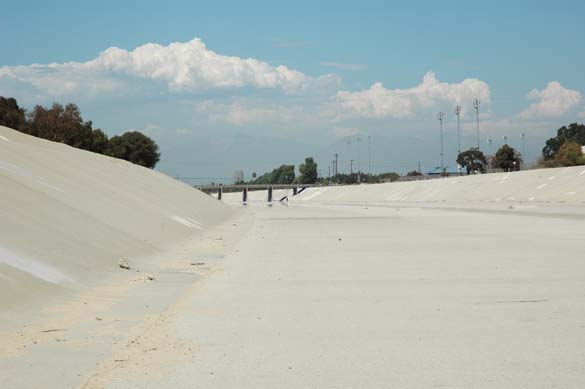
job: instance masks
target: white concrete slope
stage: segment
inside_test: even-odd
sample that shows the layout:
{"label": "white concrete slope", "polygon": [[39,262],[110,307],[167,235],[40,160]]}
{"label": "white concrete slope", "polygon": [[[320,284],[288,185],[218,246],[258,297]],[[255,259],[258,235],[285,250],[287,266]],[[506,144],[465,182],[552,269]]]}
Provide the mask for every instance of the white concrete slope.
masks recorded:
{"label": "white concrete slope", "polygon": [[574,204],[585,203],[585,166],[577,167],[533,170],[510,173],[502,173],[468,176],[429,180],[368,185],[361,185],[319,188],[309,188],[294,198],[295,201],[310,202],[393,202],[399,201],[420,202],[458,201],[471,202],[475,201],[486,202],[532,202],[565,203]]}
{"label": "white concrete slope", "polygon": [[184,184],[155,171],[123,161],[36,138],[0,126],[0,309],[23,303],[25,297],[36,297],[51,291],[83,284],[85,280],[102,276],[104,271],[115,268],[122,258],[137,261],[157,253],[172,244],[201,232],[229,217],[232,212],[230,207]]}

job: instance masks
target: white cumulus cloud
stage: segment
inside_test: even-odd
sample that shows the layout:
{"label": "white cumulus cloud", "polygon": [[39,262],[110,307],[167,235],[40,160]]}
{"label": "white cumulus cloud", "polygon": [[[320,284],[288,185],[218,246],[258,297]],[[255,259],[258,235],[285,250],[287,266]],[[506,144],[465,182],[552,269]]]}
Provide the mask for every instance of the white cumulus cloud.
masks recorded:
{"label": "white cumulus cloud", "polygon": [[564,87],[557,81],[550,81],[544,89],[540,90],[534,89],[528,93],[527,98],[536,101],[520,114],[524,119],[546,118],[559,117],[577,107],[580,103],[582,99],[581,93],[575,90],[571,90]]}
{"label": "white cumulus cloud", "polygon": [[471,111],[474,99],[479,98],[483,104],[489,105],[491,103],[489,86],[484,82],[478,79],[466,79],[459,83],[452,83],[440,82],[433,72],[427,72],[420,84],[414,87],[405,89],[387,89],[379,82],[372,85],[369,89],[357,92],[339,91],[335,99],[341,107],[353,115],[369,118],[401,118],[412,117],[422,110],[431,108],[446,104],[468,106],[467,111]]}
{"label": "white cumulus cloud", "polygon": [[177,42],[164,46],[152,43],[148,43],[129,51],[116,47],[112,47],[104,51],[95,59],[85,62],[56,63],[43,65],[37,64],[26,66],[0,66],[0,89],[31,88],[38,94],[57,96],[77,94],[96,94],[120,91],[134,84],[136,80],[146,80],[161,84],[173,92],[197,92],[215,89],[250,87],[255,88],[279,88],[289,94],[301,93],[312,88],[320,89],[326,86],[339,84],[337,75],[330,74],[317,77],[312,77],[283,65],[273,66],[257,59],[222,55],[208,49],[200,39],[196,38],[188,42]]}

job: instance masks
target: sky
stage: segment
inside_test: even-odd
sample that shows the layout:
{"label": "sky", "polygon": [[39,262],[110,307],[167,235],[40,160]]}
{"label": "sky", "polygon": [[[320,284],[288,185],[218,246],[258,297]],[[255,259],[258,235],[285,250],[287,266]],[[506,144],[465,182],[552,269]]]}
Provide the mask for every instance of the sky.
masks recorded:
{"label": "sky", "polygon": [[362,171],[403,173],[419,167],[430,172],[440,164],[440,127],[437,112],[444,112],[443,135],[445,166],[455,171],[459,140],[455,107],[461,105],[461,150],[478,145],[474,99],[480,99],[480,149],[492,153],[506,141],[531,161],[537,158],[545,140],[563,125],[585,121],[585,1],[488,1],[412,1],[300,1],[285,3],[270,1],[227,2],[190,1],[10,2],[0,14],[0,95],[15,97],[21,106],[30,109],[37,104],[76,102],[85,118],[112,136],[133,129],[151,136],[160,146],[162,157],[157,169],[192,183],[229,181],[235,170],[243,169],[248,178],[254,171],[260,174],[282,164],[300,164],[306,156],[316,157],[321,174],[327,176],[334,153],[339,154],[339,172],[359,167]]}

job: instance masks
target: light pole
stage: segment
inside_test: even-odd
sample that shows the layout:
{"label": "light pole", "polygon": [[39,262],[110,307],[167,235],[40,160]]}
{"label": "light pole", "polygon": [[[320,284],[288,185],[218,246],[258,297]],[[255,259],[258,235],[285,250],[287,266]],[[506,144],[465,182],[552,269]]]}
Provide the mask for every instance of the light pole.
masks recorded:
{"label": "light pole", "polygon": [[479,113],[480,103],[479,99],[476,99],[474,103],[474,107],[476,111],[477,129],[477,145],[478,151],[480,148],[480,144],[479,125]]}
{"label": "light pole", "polygon": [[437,116],[439,120],[440,124],[440,128],[441,156],[441,169],[443,175],[444,173],[444,159],[443,140],[443,120],[444,114],[443,112],[439,112]]}
{"label": "light pole", "polygon": [[457,117],[458,133],[458,157],[461,152],[461,148],[460,129],[460,122],[461,106],[456,106],[455,113]]}

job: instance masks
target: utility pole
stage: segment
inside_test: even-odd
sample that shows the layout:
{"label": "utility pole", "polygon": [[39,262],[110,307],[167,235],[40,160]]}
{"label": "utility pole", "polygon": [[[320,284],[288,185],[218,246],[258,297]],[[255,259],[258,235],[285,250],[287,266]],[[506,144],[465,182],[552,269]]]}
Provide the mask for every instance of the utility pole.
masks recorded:
{"label": "utility pole", "polygon": [[335,153],[334,156],[334,174],[337,182],[338,170],[338,153]]}
{"label": "utility pole", "polygon": [[458,157],[461,152],[461,146],[460,127],[460,122],[461,106],[456,106],[455,113],[457,117],[458,136]]}
{"label": "utility pole", "polygon": [[353,164],[354,160],[352,159],[348,162],[350,162],[350,175],[354,174],[353,173]]}
{"label": "utility pole", "polygon": [[445,171],[444,170],[444,159],[443,140],[443,122],[444,114],[443,112],[439,112],[437,116],[439,120],[440,124],[440,132],[441,152],[441,169],[442,175]]}
{"label": "utility pole", "polygon": [[477,129],[477,146],[478,152],[480,149],[480,144],[479,125],[479,113],[480,103],[479,99],[476,99],[474,103],[474,107],[476,111]]}
{"label": "utility pole", "polygon": [[418,171],[421,175],[422,174],[421,167],[421,163],[419,160],[418,165]]}

